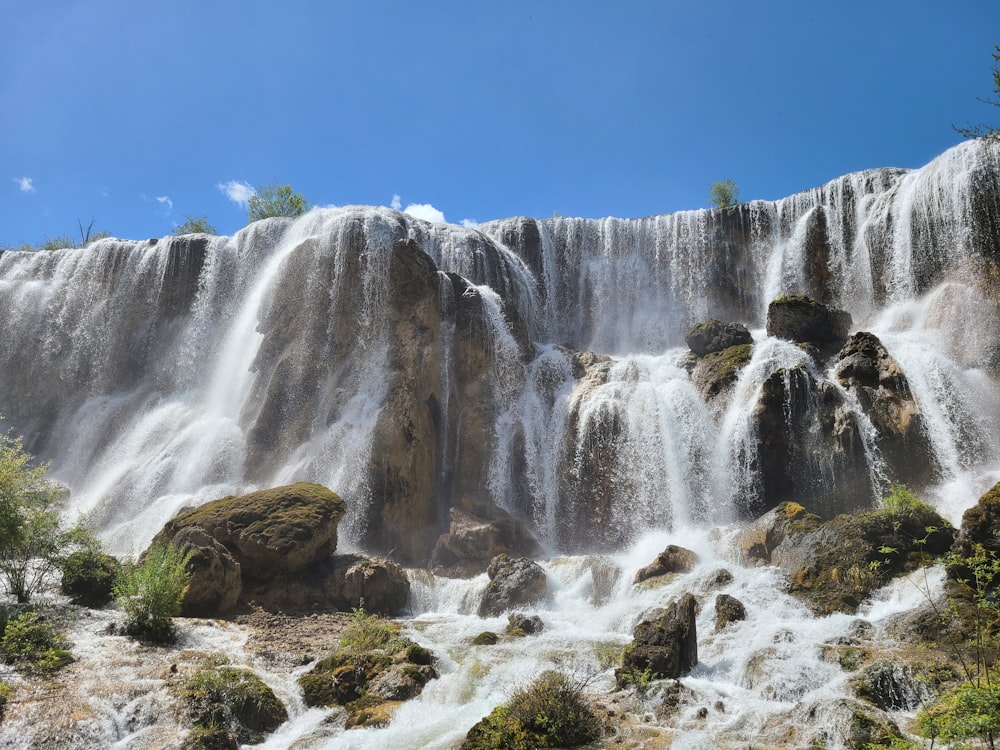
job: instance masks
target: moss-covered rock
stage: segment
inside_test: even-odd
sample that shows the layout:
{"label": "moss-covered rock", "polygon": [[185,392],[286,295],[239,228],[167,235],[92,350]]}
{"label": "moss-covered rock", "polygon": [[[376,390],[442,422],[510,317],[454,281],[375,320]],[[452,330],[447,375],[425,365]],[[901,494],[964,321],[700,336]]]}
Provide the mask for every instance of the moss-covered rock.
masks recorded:
{"label": "moss-covered rock", "polygon": [[473,645],[480,646],[491,646],[499,642],[499,637],[496,633],[489,631],[484,631],[475,636],[472,641]]}
{"label": "moss-covered rock", "polygon": [[237,496],[228,496],[181,513],[168,522],[153,541],[170,542],[178,532],[187,527],[199,527],[228,549],[241,567],[244,576],[267,579],[278,573],[293,573],[333,554],[337,541],[337,527],[347,508],[337,494],[318,484],[298,483]]}
{"label": "moss-covered rock", "polygon": [[709,353],[699,359],[691,372],[692,381],[698,389],[704,399],[710,404],[730,393],[742,370],[751,360],[753,348],[750,343],[733,345],[720,351]]}
{"label": "moss-covered rock", "polygon": [[711,319],[693,326],[685,336],[685,342],[694,354],[700,358],[736,346],[752,344],[752,337],[745,325],[738,323],[724,323],[715,319]]}
{"label": "moss-covered rock", "polygon": [[185,714],[194,727],[209,730],[219,728],[226,730],[241,743],[258,743],[288,719],[287,710],[273,692],[258,676],[248,669],[225,666],[218,667],[209,665],[201,668],[190,675],[180,677],[171,684],[172,689],[182,702]]}

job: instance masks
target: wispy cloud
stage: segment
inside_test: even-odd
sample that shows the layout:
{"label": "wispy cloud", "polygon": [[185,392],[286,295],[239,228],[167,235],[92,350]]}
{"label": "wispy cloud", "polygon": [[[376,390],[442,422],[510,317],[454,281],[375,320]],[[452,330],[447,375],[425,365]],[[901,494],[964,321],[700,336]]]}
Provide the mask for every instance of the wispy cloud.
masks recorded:
{"label": "wispy cloud", "polygon": [[390,203],[391,208],[396,211],[400,211],[402,207],[401,198],[399,194],[394,194]]}
{"label": "wispy cloud", "polygon": [[430,204],[408,204],[403,213],[433,223],[447,223],[443,212],[439,210]]}
{"label": "wispy cloud", "polygon": [[231,180],[226,182],[217,184],[217,188],[231,201],[238,206],[245,209],[250,198],[256,194],[255,189],[247,182],[236,180]]}
{"label": "wispy cloud", "polygon": [[479,222],[474,219],[470,219],[466,218],[461,220],[461,225],[466,228],[472,228],[478,226]]}
{"label": "wispy cloud", "polygon": [[172,212],[173,208],[173,203],[171,199],[167,196],[157,196],[156,199],[159,203],[164,204],[167,208],[168,213]]}
{"label": "wispy cloud", "polygon": [[21,192],[32,193],[38,192],[33,183],[33,179],[29,177],[13,177],[13,181],[17,183]]}

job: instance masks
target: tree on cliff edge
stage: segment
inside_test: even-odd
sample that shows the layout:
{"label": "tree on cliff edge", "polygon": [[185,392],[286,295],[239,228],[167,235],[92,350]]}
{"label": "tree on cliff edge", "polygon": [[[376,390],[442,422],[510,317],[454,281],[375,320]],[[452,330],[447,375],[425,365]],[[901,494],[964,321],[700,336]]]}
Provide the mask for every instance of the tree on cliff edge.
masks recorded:
{"label": "tree on cliff edge", "polygon": [[739,200],[739,189],[737,185],[730,177],[722,181],[714,183],[711,187],[710,192],[710,201],[714,208],[725,208],[733,206],[737,204]]}
{"label": "tree on cliff edge", "polygon": [[[953,125],[954,129],[965,138],[980,138],[992,140],[1000,140],[1000,126],[988,127],[984,125],[974,125],[969,124],[961,128]],[[995,45],[992,57],[994,61],[992,69],[993,85],[993,93],[1000,96],[1000,45]],[[980,98],[978,100],[996,107],[1000,107],[1000,98]]]}
{"label": "tree on cliff edge", "polygon": [[296,217],[302,215],[309,207],[307,199],[300,193],[293,191],[290,185],[270,184],[256,187],[254,194],[248,199],[248,223],[271,217]]}

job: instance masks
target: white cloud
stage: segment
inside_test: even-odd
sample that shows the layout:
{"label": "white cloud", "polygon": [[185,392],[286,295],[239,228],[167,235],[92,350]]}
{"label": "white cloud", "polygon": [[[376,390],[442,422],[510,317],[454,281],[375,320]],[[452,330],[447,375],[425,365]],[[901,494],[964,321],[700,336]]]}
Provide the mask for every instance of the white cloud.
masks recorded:
{"label": "white cloud", "polygon": [[466,228],[472,228],[478,226],[479,222],[474,219],[466,219],[461,220],[461,225]]}
{"label": "white cloud", "polygon": [[172,212],[173,208],[173,203],[171,199],[167,196],[157,196],[156,199],[158,202],[167,206],[167,213]]}
{"label": "white cloud", "polygon": [[396,211],[400,211],[402,207],[400,195],[398,194],[394,194],[390,203],[391,208]]}
{"label": "white cloud", "polygon": [[12,178],[15,183],[17,183],[21,192],[32,193],[37,192],[37,189],[34,187],[32,178],[28,177],[22,177],[18,178]]}
{"label": "white cloud", "polygon": [[443,213],[430,204],[409,204],[403,212],[416,218],[425,220],[434,223],[447,223]]}
{"label": "white cloud", "polygon": [[254,188],[248,183],[236,180],[231,180],[224,183],[218,183],[217,188],[231,201],[238,206],[245,209],[250,198],[256,194]]}

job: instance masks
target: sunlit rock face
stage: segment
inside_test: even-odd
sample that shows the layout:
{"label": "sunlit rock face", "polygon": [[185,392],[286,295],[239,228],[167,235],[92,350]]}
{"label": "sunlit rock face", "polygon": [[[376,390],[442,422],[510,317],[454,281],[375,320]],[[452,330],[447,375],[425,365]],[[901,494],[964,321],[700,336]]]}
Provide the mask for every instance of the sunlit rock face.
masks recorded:
{"label": "sunlit rock face", "polygon": [[[179,508],[257,488],[308,480],[333,488],[348,501],[340,542],[425,565],[456,508],[481,518],[483,503],[505,511],[549,552],[619,548],[644,530],[727,520],[800,498],[825,515],[872,503],[892,480],[923,485],[972,470],[996,454],[1000,406],[997,390],[1000,217],[1000,147],[967,142],[917,171],[875,170],[849,175],[790,198],[638,219],[507,218],[470,229],[424,222],[385,208],[349,207],[254,223],[232,237],[191,236],[144,242],[101,240],[87,249],[0,255],[0,414],[73,490],[72,510],[90,513],[113,550],[141,547]],[[857,362],[833,372],[840,343],[824,355],[764,331],[770,301],[802,294],[851,316],[848,334],[866,330],[878,340],[874,376]],[[746,326],[753,339],[715,367],[689,359],[684,334],[708,319]]]}

